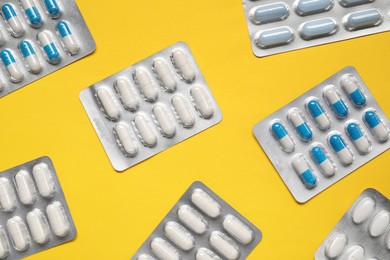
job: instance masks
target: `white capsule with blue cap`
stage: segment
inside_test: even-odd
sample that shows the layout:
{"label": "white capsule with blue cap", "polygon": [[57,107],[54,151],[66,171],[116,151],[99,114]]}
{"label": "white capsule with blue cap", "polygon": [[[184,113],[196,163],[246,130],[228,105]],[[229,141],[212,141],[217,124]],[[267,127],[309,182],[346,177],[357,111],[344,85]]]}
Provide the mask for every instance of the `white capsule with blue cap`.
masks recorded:
{"label": "white capsule with blue cap", "polygon": [[25,31],[17,14],[14,8],[11,4],[7,3],[2,5],[2,11],[5,19],[9,25],[11,30],[12,35],[16,37],[19,37],[23,35]]}
{"label": "white capsule with blue cap", "polygon": [[339,133],[331,133],[328,140],[330,145],[338,157],[341,162],[345,165],[348,165],[352,163],[354,159],[354,157],[352,153]]}
{"label": "white capsule with blue cap", "polygon": [[311,155],[313,159],[320,169],[323,174],[327,177],[333,176],[334,175],[336,170],[335,166],[330,159],[324,148],[320,144],[316,144],[311,147],[310,152]]}
{"label": "white capsule with blue cap", "polygon": [[29,42],[25,40],[21,42],[20,41],[19,47],[24,59],[27,64],[29,69],[31,72],[36,74],[42,71],[42,67],[40,63],[36,53],[30,42]]}
{"label": "white capsule with blue cap", "polygon": [[80,47],[77,42],[69,27],[68,23],[64,21],[59,21],[56,27],[59,33],[66,49],[71,55],[75,55],[79,52],[80,48]]}
{"label": "white capsule with blue cap", "polygon": [[343,77],[341,81],[341,85],[344,90],[349,97],[353,104],[357,107],[363,107],[366,103],[366,98],[361,90],[357,81],[352,75],[348,75],[344,77]]}
{"label": "white capsule with blue cap", "polygon": [[37,35],[37,37],[46,55],[47,59],[48,62],[55,65],[61,62],[61,57],[58,51],[56,46],[55,46],[51,32],[46,30],[41,32]]}
{"label": "white capsule with blue cap", "polygon": [[387,141],[389,137],[389,130],[387,126],[382,122],[375,111],[369,110],[364,113],[364,121],[371,132],[378,141],[383,142]]}
{"label": "white capsule with blue cap", "polygon": [[342,118],[344,118],[348,116],[348,108],[337,92],[334,86],[330,85],[325,87],[323,92],[324,96],[329,104],[331,108],[337,117]]}
{"label": "white capsule with blue cap", "polygon": [[42,24],[42,20],[39,12],[32,0],[20,0],[21,3],[29,22],[32,27],[39,28]]}
{"label": "white capsule with blue cap", "polygon": [[272,122],[270,129],[272,133],[275,138],[279,143],[283,151],[290,153],[294,151],[295,145],[293,141],[289,135],[287,131],[281,122],[277,121],[273,123]]}
{"label": "white capsule with blue cap", "polygon": [[367,137],[363,132],[357,122],[351,122],[346,124],[346,131],[351,140],[354,144],[357,150],[362,154],[366,154],[370,151],[371,147],[371,145]]}
{"label": "white capsule with blue cap", "polygon": [[1,50],[0,56],[3,63],[6,68],[9,75],[11,81],[15,83],[17,83],[23,80],[24,76],[19,67],[12,53],[8,50],[3,50],[2,52]]}
{"label": "white capsule with blue cap", "polygon": [[58,5],[56,0],[43,0],[46,8],[49,14],[52,18],[59,18],[61,15],[61,10],[59,6]]}
{"label": "white capsule with blue cap", "polygon": [[299,109],[295,108],[292,108],[288,113],[288,118],[294,127],[299,136],[303,141],[307,141],[311,140],[313,135],[311,130],[307,123],[300,113]]}
{"label": "white capsule with blue cap", "polygon": [[308,189],[314,188],[316,186],[317,182],[317,178],[316,176],[310,167],[304,155],[302,154],[296,154],[292,159],[292,166],[296,172],[299,176],[301,180]]}
{"label": "white capsule with blue cap", "polygon": [[322,130],[326,130],[330,128],[331,124],[331,122],[328,116],[325,112],[325,111],[319,102],[318,99],[314,98],[309,98],[307,102],[306,103],[306,107],[312,117],[316,122],[318,127]]}

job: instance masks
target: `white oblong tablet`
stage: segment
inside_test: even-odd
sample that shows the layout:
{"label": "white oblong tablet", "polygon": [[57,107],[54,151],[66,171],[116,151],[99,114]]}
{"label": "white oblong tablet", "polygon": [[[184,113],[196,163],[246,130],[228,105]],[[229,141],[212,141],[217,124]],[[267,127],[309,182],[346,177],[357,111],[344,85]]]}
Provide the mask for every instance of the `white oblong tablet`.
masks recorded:
{"label": "white oblong tablet", "polygon": [[46,163],[39,163],[33,167],[33,175],[39,191],[40,195],[46,198],[52,197],[55,191],[55,185],[53,177],[51,171]]}
{"label": "white oblong tablet", "polygon": [[222,259],[218,257],[215,253],[210,250],[206,248],[201,248],[197,251],[196,256],[196,260],[219,260]]}
{"label": "white oblong tablet", "polygon": [[191,196],[191,201],[203,212],[209,216],[209,217],[214,218],[218,217],[221,213],[221,206],[207,193],[203,190],[199,188],[198,188],[193,191],[193,192]]}
{"label": "white oblong tablet", "polygon": [[188,58],[188,56],[181,50],[174,50],[172,54],[173,61],[176,67],[181,75],[185,81],[189,83],[194,81],[195,80],[195,76],[196,74],[194,69]]}
{"label": "white oblong tablet", "polygon": [[96,94],[109,120],[115,120],[119,119],[120,115],[120,112],[115,103],[113,99],[107,90],[103,88],[99,88],[98,90],[97,88]]}
{"label": "white oblong tablet", "polygon": [[9,254],[10,248],[5,231],[3,227],[1,225],[0,227],[0,259],[5,259]]}
{"label": "white oblong tablet", "polygon": [[195,102],[196,106],[202,117],[207,119],[212,117],[214,113],[214,108],[212,103],[208,95],[205,90],[205,89],[198,85],[195,86],[191,88],[191,95],[193,98]]}
{"label": "white oblong tablet", "polygon": [[156,259],[151,256],[146,254],[144,254],[140,255],[138,258],[137,256],[137,260],[154,260]]}
{"label": "white oblong tablet", "polygon": [[187,251],[193,248],[195,244],[195,240],[191,233],[189,232],[183,227],[179,224],[173,221],[167,222],[164,228],[164,231],[167,237],[177,246],[181,249],[185,251]]}
{"label": "white oblong tablet", "polygon": [[213,248],[217,250],[221,255],[230,260],[238,259],[239,255],[239,251],[238,246],[234,243],[232,239],[228,238],[227,236],[222,233],[218,231],[213,231],[210,237],[210,242]]}
{"label": "white oblong tablet", "polygon": [[50,231],[47,220],[41,210],[37,209],[34,209],[34,210],[28,213],[26,219],[34,241],[39,244],[45,244],[49,239]]}
{"label": "white oblong tablet", "polygon": [[352,219],[354,223],[359,224],[363,223],[365,221],[371,216],[374,211],[375,207],[376,204],[374,199],[370,197],[367,197],[363,199],[358,203],[356,205],[352,211]]}
{"label": "white oblong tablet", "polygon": [[195,123],[195,119],[189,107],[188,103],[185,98],[181,95],[175,94],[172,98],[172,103],[173,107],[177,114],[181,123],[182,123],[183,127],[187,128],[191,128],[194,124]]}
{"label": "white oblong tablet", "polygon": [[163,260],[178,260],[180,259],[180,255],[178,251],[168,242],[165,240],[161,238],[158,237],[153,239],[150,245],[153,253],[160,259]]}
{"label": "white oblong tablet", "polygon": [[147,101],[152,102],[156,101],[158,96],[157,91],[151,79],[149,74],[144,70],[139,68],[137,68],[134,73],[134,78],[138,85],[140,89],[140,91]]}
{"label": "white oblong tablet", "polygon": [[16,197],[12,186],[9,180],[3,177],[4,178],[0,178],[0,204],[3,211],[7,212],[11,212],[15,210],[16,206]]}
{"label": "white oblong tablet", "polygon": [[355,245],[351,247],[348,249],[346,256],[342,259],[345,260],[364,260],[365,253],[364,248],[358,245]]}
{"label": "white oblong tablet", "polygon": [[389,211],[385,210],[382,210],[374,216],[368,226],[369,234],[373,237],[377,237],[383,234],[386,230],[389,225],[390,221],[390,215]]}
{"label": "white oblong tablet", "polygon": [[30,174],[25,170],[20,170],[15,176],[15,181],[18,195],[21,202],[26,205],[30,205],[34,203],[36,200],[36,191],[34,183],[32,178]]}
{"label": "white oblong tablet", "polygon": [[162,134],[166,137],[172,137],[174,136],[176,132],[176,128],[174,124],[168,115],[167,111],[166,110],[162,105],[158,104],[153,107],[153,113],[160,127]]}
{"label": "white oblong tablet", "polygon": [[208,223],[207,222],[200,214],[191,207],[187,205],[182,205],[179,209],[177,213],[180,220],[183,224],[184,224],[194,232],[198,234],[201,234],[205,232],[207,228]]}
{"label": "white oblong tablet", "polygon": [[137,98],[133,92],[131,88],[130,83],[129,81],[123,78],[120,78],[116,80],[115,84],[115,88],[120,97],[122,103],[127,110],[134,111],[138,109],[139,103],[138,99]]}
{"label": "white oblong tablet", "polygon": [[23,220],[19,217],[13,217],[7,221],[7,225],[8,233],[9,234],[14,246],[16,250],[20,251],[24,251],[27,250],[30,244],[31,240],[26,226]]}
{"label": "white oblong tablet", "polygon": [[241,243],[246,245],[252,242],[253,238],[253,233],[251,229],[235,216],[228,214],[225,218],[223,222],[223,226],[226,231],[234,238]]}
{"label": "white oblong tablet", "polygon": [[149,147],[154,147],[157,143],[157,137],[149,125],[147,120],[143,115],[137,114],[134,119],[134,123],[140,134],[143,144]]}
{"label": "white oblong tablet", "polygon": [[51,204],[47,206],[46,211],[51,228],[54,234],[59,237],[64,237],[69,233],[70,229],[70,224],[65,211],[61,203],[57,201],[56,201]]}
{"label": "white oblong tablet", "polygon": [[130,131],[130,129],[125,123],[119,122],[121,123],[116,124],[114,129],[116,133],[124,151],[126,154],[132,157],[136,155],[138,152],[138,148],[135,142],[134,141]]}
{"label": "white oblong tablet", "polygon": [[341,233],[336,233],[328,242],[325,248],[325,254],[328,258],[333,259],[341,255],[345,248],[348,242],[348,240],[345,234]]}
{"label": "white oblong tablet", "polygon": [[162,85],[167,91],[172,92],[176,90],[176,83],[168,66],[164,61],[163,59],[155,59],[153,63],[153,67],[156,73],[162,84]]}

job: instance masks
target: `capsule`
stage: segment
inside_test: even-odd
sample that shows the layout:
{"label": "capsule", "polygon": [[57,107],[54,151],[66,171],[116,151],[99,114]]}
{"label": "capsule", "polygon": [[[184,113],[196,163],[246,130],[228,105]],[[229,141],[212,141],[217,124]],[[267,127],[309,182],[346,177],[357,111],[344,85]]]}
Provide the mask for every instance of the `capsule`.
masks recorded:
{"label": "capsule", "polygon": [[324,148],[319,145],[314,145],[310,150],[311,155],[323,174],[328,177],[333,176],[335,173],[336,169],[334,165],[327,154],[324,150]]}
{"label": "capsule", "polygon": [[317,183],[317,179],[315,175],[309,166],[306,159],[305,158],[302,154],[296,154],[292,159],[292,166],[296,172],[299,176],[304,185],[309,189],[313,188],[315,187]]}
{"label": "capsule", "polygon": [[196,211],[191,207],[188,205],[182,205],[179,209],[177,213],[179,220],[194,232],[198,234],[201,234],[205,232],[208,224],[206,220]]}
{"label": "capsule", "polygon": [[192,87],[190,92],[193,99],[196,105],[197,110],[198,110],[203,118],[208,119],[212,117],[214,113],[214,108],[212,103],[209,97],[204,88],[198,85],[194,85],[196,86]]}
{"label": "capsule", "polygon": [[196,254],[196,260],[221,260],[215,253],[208,249],[203,247],[199,249],[198,250]]}
{"label": "capsule", "polygon": [[174,109],[175,110],[180,121],[184,128],[191,128],[194,124],[195,123],[195,119],[189,107],[188,103],[185,98],[181,95],[177,94],[172,97],[171,101]]}
{"label": "capsule", "polygon": [[294,4],[296,13],[301,16],[305,16],[323,12],[330,10],[333,6],[335,1],[331,0],[296,0]]}
{"label": "capsule", "polygon": [[381,12],[377,9],[368,9],[370,10],[366,10],[354,12],[347,15],[343,18],[344,27],[349,31],[354,31],[368,28],[376,26],[379,26],[383,21],[383,17]]}
{"label": "capsule", "polygon": [[348,113],[348,109],[346,105],[342,99],[341,99],[334,86],[330,85],[331,86],[327,86],[324,90],[324,95],[336,116],[340,118],[344,118],[347,117]]}
{"label": "capsule", "polygon": [[165,224],[164,231],[166,235],[176,246],[185,251],[188,251],[195,247],[195,240],[191,233],[179,224],[173,221],[171,221]]}
{"label": "capsule", "polygon": [[350,7],[358,5],[370,3],[376,0],[341,0],[339,1],[342,6],[346,7]]}
{"label": "capsule", "polygon": [[164,260],[180,260],[181,258],[179,253],[170,243],[165,240],[161,238],[158,237],[153,239],[150,245],[152,251],[159,259]]}
{"label": "capsule", "polygon": [[39,33],[38,32],[37,38],[41,45],[45,53],[48,62],[51,64],[55,65],[61,62],[61,57],[58,51],[56,46],[55,46],[51,32],[47,31],[43,31]]}
{"label": "capsule", "polygon": [[285,26],[282,27],[280,27],[264,30],[257,33],[256,32],[255,39],[255,44],[260,48],[264,49],[285,45],[291,43],[294,39],[294,35],[293,31],[291,27]]}
{"label": "capsule", "polygon": [[157,90],[156,89],[149,75],[145,70],[138,68],[137,68],[134,73],[134,78],[137,83],[139,87],[140,91],[147,101],[152,102],[156,101],[158,96]]}
{"label": "capsule", "polygon": [[44,0],[44,3],[46,8],[48,12],[52,18],[59,18],[61,15],[61,10],[59,6],[58,5],[56,0]]}
{"label": "capsule", "polygon": [[349,150],[340,134],[332,134],[329,138],[329,142],[334,151],[337,155],[340,160],[343,164],[348,165],[352,163],[354,158],[352,152]]}
{"label": "capsule", "polygon": [[325,112],[323,108],[317,99],[312,98],[311,100],[310,98],[306,104],[306,107],[312,117],[316,122],[318,127],[322,130],[326,130],[330,128],[331,123],[329,118]]}
{"label": "capsule", "polygon": [[14,191],[12,186],[8,179],[4,178],[0,178],[0,204],[3,211],[7,212],[11,212],[15,210],[16,206],[16,199]]}
{"label": "capsule", "polygon": [[357,203],[355,207],[353,209],[351,215],[352,215],[352,219],[355,224],[360,224],[364,222],[369,218],[370,218],[373,213],[375,209],[376,204],[375,200],[370,197],[366,197]]}
{"label": "capsule", "polygon": [[104,88],[100,88],[96,90],[97,99],[98,98],[108,118],[109,119],[113,121],[118,120],[120,116],[120,112],[115,103],[109,92]]}
{"label": "capsule", "polygon": [[210,242],[213,248],[217,250],[221,255],[227,259],[231,260],[238,259],[240,254],[238,247],[234,242],[233,240],[228,237],[224,234],[218,231],[214,231],[213,233],[212,231],[210,238]]}
{"label": "capsule", "polygon": [[152,147],[154,147],[157,143],[157,137],[153,131],[150,127],[147,120],[143,115],[137,114],[134,118],[134,123],[136,127],[145,146]]}
{"label": "capsule", "polygon": [[42,20],[39,12],[32,0],[21,0],[21,3],[29,22],[32,27],[39,28],[42,24]]}
{"label": "capsule", "polygon": [[371,111],[366,111],[364,114],[364,120],[367,126],[370,130],[371,132],[378,141],[383,142],[387,141],[389,137],[389,130],[385,124],[380,120],[376,112],[369,110]]}
{"label": "capsule", "polygon": [[304,141],[308,141],[312,139],[312,132],[307,124],[307,123],[301,115],[299,110],[295,108],[293,109],[291,109],[288,113],[288,118],[294,127],[300,138]]}
{"label": "capsule", "polygon": [[378,237],[384,234],[388,227],[390,223],[390,215],[389,211],[385,210],[382,210],[373,217],[369,224],[368,229],[370,236],[374,237]]}
{"label": "capsule", "polygon": [[177,86],[175,79],[174,79],[169,67],[168,66],[164,61],[163,59],[155,59],[153,63],[153,67],[162,85],[167,91],[172,92],[176,90],[176,84]]}
{"label": "capsule", "polygon": [[19,198],[19,199],[22,203],[26,205],[30,205],[34,203],[36,200],[36,191],[35,186],[33,180],[31,176],[27,171],[23,170],[20,170],[15,176],[15,181]]}
{"label": "capsule", "polygon": [[176,133],[176,128],[174,123],[173,123],[166,110],[162,105],[158,104],[153,107],[153,113],[157,121],[163,135],[168,138],[173,137]]}
{"label": "capsule", "polygon": [[342,254],[342,253],[347,245],[348,240],[345,234],[341,233],[336,233],[328,242],[325,248],[325,253],[326,257],[330,259],[334,259]]}
{"label": "capsule", "polygon": [[2,10],[4,17],[7,21],[10,27],[12,35],[15,37],[21,37],[25,32],[25,31],[18,16],[15,11],[15,10],[11,4],[10,4],[7,3],[2,5]]}
{"label": "capsule", "polygon": [[366,98],[362,92],[358,84],[358,83],[354,77],[350,75],[348,75],[341,80],[341,85],[345,92],[349,97],[353,104],[358,107],[363,107],[366,103]]}
{"label": "capsule", "polygon": [[68,23],[64,21],[60,21],[56,26],[63,43],[68,52],[72,55],[76,55],[79,52],[80,48],[80,47],[77,42],[74,35],[70,29]]}
{"label": "capsule", "polygon": [[1,225],[0,227],[0,259],[5,259],[9,254],[10,248],[6,234],[4,229]]}
{"label": "capsule", "polygon": [[124,78],[121,78],[117,79],[114,85],[117,92],[120,97],[122,103],[126,110],[135,111],[138,109],[139,103],[138,99],[131,89],[130,82]]}
{"label": "capsule", "polygon": [[37,55],[34,49],[30,43],[30,42],[27,41],[25,40],[19,44],[19,47],[22,53],[24,59],[27,64],[29,69],[31,72],[36,74],[42,71],[42,67],[40,63]]}
{"label": "capsule", "polygon": [[21,82],[23,80],[24,76],[19,67],[14,57],[10,51],[8,50],[4,50],[0,52],[0,56],[4,65],[5,66],[8,73],[11,81],[15,83]]}
{"label": "capsule", "polygon": [[13,244],[16,250],[20,251],[24,251],[28,249],[30,245],[31,241],[27,228],[24,222],[20,217],[17,216],[12,218],[7,221],[7,225],[8,233]]}
{"label": "capsule", "polygon": [[38,209],[34,209],[34,210],[28,213],[26,219],[33,239],[36,243],[40,244],[44,244],[48,242],[50,233],[49,227],[46,219],[43,213]]}
{"label": "capsule", "polygon": [[250,10],[249,15],[250,19],[253,23],[257,25],[262,24],[284,20],[289,16],[289,9],[287,5],[281,2],[277,2],[279,3],[273,3],[254,7]]}
{"label": "capsule", "polygon": [[115,125],[115,129],[116,135],[117,135],[120,142],[125,153],[131,157],[134,157],[138,152],[138,148],[132,137],[129,127],[125,124],[121,122]]}
{"label": "capsule", "polygon": [[223,222],[223,228],[233,237],[242,244],[246,245],[250,244],[253,240],[254,236],[252,231],[249,227],[236,217],[230,214],[225,217],[225,218]]}
{"label": "capsule", "polygon": [[207,215],[212,218],[214,218],[218,217],[221,213],[221,206],[207,193],[203,190],[199,188],[198,188],[193,191],[191,198],[192,203],[198,207],[201,211]]}
{"label": "capsule", "polygon": [[36,165],[35,165],[32,170],[36,185],[37,185],[40,195],[46,198],[48,198],[52,197],[55,191],[55,185],[54,180],[52,176],[52,172],[51,171],[46,163],[40,163]]}
{"label": "capsule", "polygon": [[343,258],[343,260],[364,260],[365,255],[365,251],[364,248],[359,245],[353,245],[355,246],[351,246],[347,251],[347,252]]}
{"label": "capsule", "polygon": [[305,40],[310,40],[317,39],[322,37],[326,37],[330,36],[334,34],[338,31],[339,26],[336,20],[332,18],[324,18],[316,20],[315,20],[303,23],[300,28],[300,36]]}
{"label": "capsule", "polygon": [[362,131],[358,123],[351,122],[353,123],[348,123],[346,127],[346,131],[348,134],[351,140],[354,144],[358,151],[362,154],[366,154],[370,151],[371,145],[367,137]]}
{"label": "capsule", "polygon": [[274,136],[281,146],[282,150],[286,152],[290,153],[294,150],[295,146],[295,145],[284,126],[279,122],[276,122],[271,125],[271,130]]}
{"label": "capsule", "polygon": [[70,224],[65,211],[61,203],[56,201],[47,206],[46,211],[51,228],[54,234],[59,237],[64,237],[69,233],[70,229]]}
{"label": "capsule", "polygon": [[175,66],[185,81],[189,83],[193,82],[195,79],[196,73],[190,61],[189,60],[187,55],[181,50],[174,50],[172,54],[172,58]]}

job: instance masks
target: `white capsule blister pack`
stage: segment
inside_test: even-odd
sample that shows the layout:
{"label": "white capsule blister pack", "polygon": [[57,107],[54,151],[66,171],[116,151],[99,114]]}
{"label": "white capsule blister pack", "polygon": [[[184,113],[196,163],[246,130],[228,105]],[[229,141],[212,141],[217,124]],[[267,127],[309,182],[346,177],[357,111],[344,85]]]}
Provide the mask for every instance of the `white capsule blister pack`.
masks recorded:
{"label": "white capsule blister pack", "polygon": [[256,124],[253,130],[255,136],[272,163],[296,200],[301,203],[305,202],[328,187],[378,155],[390,148],[389,134],[390,124],[388,119],[354,67],[346,67],[337,73],[280,109]]}
{"label": "white capsule blister pack", "polygon": [[337,260],[341,259],[346,260],[383,260],[390,259],[390,201],[375,189],[366,189],[358,198],[340,220],[315,253],[315,260]]}
{"label": "white capsule blister pack", "polygon": [[55,170],[51,160],[47,157],[42,157],[7,170],[0,173],[0,259],[20,259],[69,241],[74,239],[76,235],[76,230],[68,207]]}
{"label": "white capsule blister pack", "polygon": [[81,101],[90,119],[115,170],[122,171],[200,132],[220,122],[222,118],[221,112],[200,70],[187,45],[183,42],[179,42],[83,90],[80,95]]}
{"label": "white capsule blister pack", "polygon": [[256,56],[260,57],[323,44],[362,36],[390,30],[390,20],[389,16],[390,8],[390,1],[374,0],[264,0],[255,1],[247,0],[243,0],[243,4],[248,28],[253,52]]}
{"label": "white capsule blister pack", "polygon": [[1,13],[2,19],[0,23],[0,97],[8,94],[69,64],[91,53],[95,50],[96,46],[91,34],[74,0],[9,0],[0,2]]}
{"label": "white capsule blister pack", "polygon": [[166,260],[192,259],[201,260],[234,259],[245,259],[261,240],[262,235],[261,231],[201,182],[194,182],[155,229],[140,248],[131,259],[134,260],[151,260],[155,259]]}

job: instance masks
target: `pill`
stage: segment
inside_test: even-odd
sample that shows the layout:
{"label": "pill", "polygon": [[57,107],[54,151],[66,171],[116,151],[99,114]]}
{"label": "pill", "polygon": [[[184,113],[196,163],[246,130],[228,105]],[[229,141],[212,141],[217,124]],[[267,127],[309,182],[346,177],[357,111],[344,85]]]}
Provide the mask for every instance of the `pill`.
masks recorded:
{"label": "pill", "polygon": [[56,0],[44,0],[45,5],[48,12],[52,18],[57,18],[61,16],[61,11],[59,6],[58,5]]}
{"label": "pill", "polygon": [[164,228],[164,231],[166,235],[176,246],[185,251],[191,250],[194,246],[195,244],[195,240],[191,233],[189,232],[183,227],[179,224],[173,221],[167,222]]}
{"label": "pill", "polygon": [[383,210],[374,216],[370,222],[368,227],[369,233],[372,237],[376,237],[381,236],[385,232],[389,225],[390,221],[390,214],[387,210]]}
{"label": "pill", "polygon": [[363,223],[365,221],[371,216],[374,211],[376,203],[375,202],[371,197],[366,197],[357,203],[355,207],[353,208],[352,213],[352,219],[354,223],[359,224]]}
{"label": "pill", "polygon": [[372,2],[376,0],[339,0],[340,4],[345,7],[350,7],[363,4],[371,3]]}
{"label": "pill", "polygon": [[103,108],[108,119],[113,120],[118,120],[120,116],[120,112],[109,92],[104,88],[99,88],[98,90],[97,88],[96,94]]}
{"label": "pill", "polygon": [[370,130],[371,132],[378,141],[384,142],[388,140],[389,136],[389,130],[385,124],[380,120],[376,112],[369,110],[371,111],[366,111],[364,114],[364,120],[367,126]]}
{"label": "pill", "polygon": [[124,123],[121,122],[115,125],[115,131],[117,135],[121,145],[125,153],[131,157],[135,156],[138,152],[138,148],[135,142],[134,141],[130,131],[130,128]]}
{"label": "pill", "polygon": [[170,243],[165,240],[161,238],[158,237],[153,239],[150,245],[153,253],[160,259],[163,260],[177,260],[181,259],[179,253]]}
{"label": "pill", "polygon": [[354,158],[353,154],[352,153],[347,146],[340,134],[332,134],[329,138],[329,142],[334,151],[337,155],[340,160],[343,164],[348,165],[352,163]]}
{"label": "pill", "polygon": [[45,244],[49,239],[50,232],[48,224],[46,219],[43,213],[38,209],[34,209],[34,210],[28,213],[26,219],[33,239],[36,243],[41,244]]}
{"label": "pill", "polygon": [[343,18],[343,22],[346,29],[350,31],[353,31],[367,28],[380,25],[383,21],[383,18],[381,12],[377,9],[368,9],[370,10],[366,10],[354,12],[347,15]]}
{"label": "pill", "polygon": [[385,240],[387,249],[389,249],[390,251],[390,231],[389,231]]}
{"label": "pill", "polygon": [[329,158],[329,157],[325,151],[324,148],[319,145],[314,145],[310,150],[311,155],[323,174],[328,177],[333,176],[335,173],[336,169],[334,165]]}
{"label": "pill", "polygon": [[20,170],[15,176],[15,181],[18,195],[21,202],[26,205],[30,205],[34,203],[36,200],[36,191],[34,183],[32,178],[30,174],[25,170]]}
{"label": "pill", "polygon": [[24,222],[20,217],[17,216],[12,218],[7,221],[7,225],[8,233],[11,239],[16,250],[20,251],[24,251],[27,250],[30,244],[31,240],[26,226]]}
{"label": "pill", "polygon": [[222,256],[228,259],[238,259],[239,255],[239,251],[238,246],[234,243],[232,239],[229,238],[224,234],[218,231],[213,231],[211,234],[210,238],[210,242],[213,248],[217,250]]}
{"label": "pill", "polygon": [[161,59],[155,59],[153,63],[153,67],[162,85],[167,91],[172,92],[176,90],[176,82],[167,64]]}
{"label": "pill", "polygon": [[153,107],[153,113],[157,121],[163,135],[167,137],[172,137],[174,136],[176,132],[176,128],[174,124],[168,115],[167,111],[166,110],[162,105],[158,104]]}
{"label": "pill", "polygon": [[29,22],[31,26],[35,27],[36,28],[40,27],[42,24],[42,22],[40,14],[38,10],[32,0],[21,0],[21,3]]}
{"label": "pill", "polygon": [[8,242],[6,234],[4,229],[1,225],[0,228],[0,259],[5,259],[9,254],[10,247]]}
{"label": "pill", "polygon": [[67,50],[71,55],[75,55],[79,52],[80,48],[79,44],[78,44],[74,35],[69,27],[68,23],[64,21],[59,21],[56,27],[63,42],[65,47]]}
{"label": "pill", "polygon": [[250,10],[249,15],[249,17],[252,22],[253,23],[258,25],[272,22],[279,21],[286,19],[289,15],[289,11],[288,7],[285,3],[279,2],[276,3],[268,4],[254,7]]}
{"label": "pill", "polygon": [[223,224],[223,228],[234,238],[242,244],[246,245],[252,242],[253,238],[254,238],[252,230],[240,220],[236,217],[230,214],[224,218]]}
{"label": "pill", "polygon": [[325,112],[323,108],[317,99],[312,98],[307,101],[306,106],[310,114],[316,122],[318,127],[322,130],[326,130],[330,128],[331,123],[329,118]]}
{"label": "pill", "polygon": [[145,98],[147,101],[152,102],[156,100],[157,100],[158,94],[156,89],[149,75],[145,70],[138,68],[137,68],[134,73],[134,78],[138,86],[141,93]]}
{"label": "pill", "polygon": [[2,5],[2,10],[4,17],[7,21],[9,25],[11,30],[11,34],[15,37],[19,37],[23,35],[25,32],[25,31],[17,14],[15,11],[15,10],[11,4],[10,4],[7,3]]}
{"label": "pill", "polygon": [[189,83],[193,82],[195,79],[196,73],[187,55],[181,50],[176,50],[172,52],[172,57],[174,64],[185,81]]}
{"label": "pill", "polygon": [[316,186],[317,182],[317,178],[309,166],[309,165],[303,154],[296,154],[292,159],[292,166],[298,175],[305,186],[309,189],[313,188]]}
{"label": "pill", "polygon": [[193,191],[193,192],[191,196],[191,201],[203,212],[209,216],[209,217],[214,218],[218,217],[221,213],[221,206],[207,193],[203,190],[199,188],[198,188]]}
{"label": "pill", "polygon": [[55,186],[54,179],[53,179],[51,171],[46,163],[40,163],[36,165],[35,165],[32,170],[36,185],[37,185],[40,195],[46,198],[48,198],[52,197],[55,191]]}
{"label": "pill", "polygon": [[195,121],[195,119],[189,107],[188,103],[185,98],[182,95],[176,94],[172,97],[172,103],[173,107],[176,112],[179,119],[184,128],[190,128],[194,125]]}
{"label": "pill", "polygon": [[271,129],[272,133],[277,141],[278,141],[283,151],[290,153],[294,150],[295,146],[295,144],[289,135],[287,131],[283,125],[279,122],[276,122],[271,125]]}
{"label": "pill", "polygon": [[19,47],[22,53],[24,59],[28,66],[30,72],[37,74],[38,73],[42,71],[42,67],[40,63],[37,55],[35,51],[30,42],[29,42],[25,40],[21,42],[20,41]]}
{"label": "pill", "polygon": [[311,15],[314,14],[324,12],[329,10],[333,7],[334,3],[333,0],[296,0],[294,4],[296,13],[301,16]]}
{"label": "pill", "polygon": [[61,62],[61,57],[58,51],[56,46],[55,46],[51,32],[47,31],[43,31],[39,33],[38,32],[37,38],[41,45],[43,49],[46,56],[48,62],[51,64],[55,65]]}
{"label": "pill", "polygon": [[51,228],[54,234],[59,237],[64,237],[69,233],[70,229],[70,224],[66,215],[66,213],[61,203],[57,201],[54,202],[47,206],[46,211]]}
{"label": "pill", "polygon": [[347,117],[348,113],[348,109],[346,105],[342,99],[341,99],[334,86],[330,85],[324,88],[324,95],[327,101],[331,107],[336,116],[340,118],[344,118]]}
{"label": "pill", "polygon": [[214,108],[212,103],[209,97],[204,88],[198,85],[195,85],[195,86],[191,88],[191,95],[194,100],[197,109],[200,113],[202,117],[208,119],[212,117],[214,113]]}
{"label": "pill", "polygon": [[342,233],[336,233],[328,242],[325,248],[325,254],[329,259],[333,259],[341,255],[341,254],[344,250],[346,246],[348,241],[346,235]]}
{"label": "pill", "polygon": [[154,260],[156,259],[152,257],[152,256],[144,254],[140,255],[138,258],[137,256],[137,260]]}
{"label": "pill", "polygon": [[191,207],[187,205],[182,205],[177,212],[179,220],[194,232],[198,234],[201,234],[205,232],[208,224],[206,220],[197,212]]}
{"label": "pill", "polygon": [[307,123],[301,115],[300,111],[296,108],[292,108],[288,113],[288,118],[292,124],[299,136],[303,141],[308,141],[312,139],[312,132],[309,127]]}
{"label": "pill", "polygon": [[347,252],[345,258],[344,256],[343,260],[364,260],[365,253],[364,248],[358,245],[353,245],[355,246],[350,247]]}
{"label": "pill", "polygon": [[137,114],[134,118],[134,123],[141,137],[143,144],[149,147],[154,147],[157,143],[157,137],[149,125],[147,120],[146,119],[143,115]]}
{"label": "pill", "polygon": [[329,36],[335,34],[338,30],[339,26],[336,20],[332,18],[322,18],[324,19],[320,19],[307,22],[303,23],[300,28],[300,36],[305,40],[310,40]]}
{"label": "pill", "polygon": [[264,30],[257,33],[256,32],[255,38],[255,42],[257,46],[264,49],[278,46],[285,45],[291,43],[294,39],[294,35],[293,31],[290,27],[286,26],[282,26],[284,27],[279,27],[271,29]]}
{"label": "pill", "polygon": [[130,82],[124,78],[121,78],[117,79],[114,85],[117,92],[120,97],[121,101],[125,108],[126,109],[131,111],[135,111],[138,109],[139,103],[138,99],[134,93],[133,92],[131,88]]}
{"label": "pill", "polygon": [[214,253],[210,250],[206,248],[201,248],[197,251],[196,256],[196,260],[219,260],[222,258],[220,258]]}
{"label": "pill", "polygon": [[358,107],[363,107],[366,103],[366,98],[362,92],[360,88],[358,83],[354,77],[350,75],[349,75],[341,79],[341,85],[344,90],[349,97],[353,104]]}
{"label": "pill", "polygon": [[0,178],[0,204],[3,211],[7,212],[11,212],[15,210],[16,206],[16,199],[14,191],[12,186],[9,180],[5,178]]}
{"label": "pill", "polygon": [[367,137],[362,131],[358,123],[348,123],[346,127],[346,131],[348,134],[351,140],[354,144],[357,150],[362,154],[366,154],[370,151],[371,145]]}
{"label": "pill", "polygon": [[23,80],[24,76],[19,67],[14,57],[10,51],[8,50],[3,50],[0,52],[0,56],[4,65],[5,66],[8,73],[11,81],[15,83],[21,82]]}

